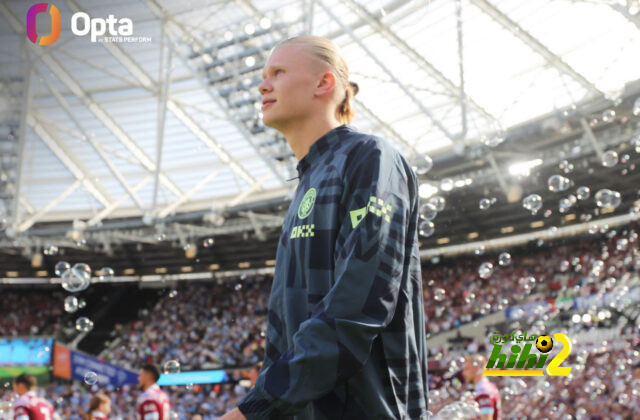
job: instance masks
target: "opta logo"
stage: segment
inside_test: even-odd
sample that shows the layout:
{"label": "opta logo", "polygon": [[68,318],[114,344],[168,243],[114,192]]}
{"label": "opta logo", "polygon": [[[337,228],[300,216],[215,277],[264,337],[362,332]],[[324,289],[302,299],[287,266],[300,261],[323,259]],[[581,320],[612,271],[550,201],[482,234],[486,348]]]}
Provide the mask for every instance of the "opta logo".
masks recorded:
{"label": "opta logo", "polygon": [[[72,33],[77,36],[84,36],[89,34],[92,42],[97,42],[99,37],[102,42],[151,42],[151,37],[131,37],[133,30],[133,23],[131,19],[127,18],[118,19],[114,15],[110,14],[106,19],[98,18],[91,18],[86,12],[77,12],[72,15],[70,24]],[[60,13],[55,5],[46,3],[39,3],[30,7],[27,13],[26,23],[27,35],[30,41],[35,44],[42,45],[48,45],[52,44],[59,38],[60,32]],[[36,27],[36,18],[39,13],[44,13],[48,11],[51,18],[51,34],[38,38]]]}
{"label": "opta logo", "polygon": [[[40,45],[49,45],[54,43],[59,38],[60,32],[60,13],[55,5],[46,3],[39,3],[30,7],[27,13],[26,24],[27,36],[32,43]],[[50,34],[43,36],[38,40],[38,36],[36,28],[36,16],[40,13],[44,13],[48,11],[49,12],[51,23],[51,30]]]}

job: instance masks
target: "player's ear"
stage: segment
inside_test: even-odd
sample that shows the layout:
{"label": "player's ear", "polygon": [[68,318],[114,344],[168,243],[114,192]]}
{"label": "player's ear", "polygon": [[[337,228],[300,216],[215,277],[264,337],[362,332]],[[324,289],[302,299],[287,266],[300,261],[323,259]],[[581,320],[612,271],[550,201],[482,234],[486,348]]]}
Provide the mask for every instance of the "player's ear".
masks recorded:
{"label": "player's ear", "polygon": [[334,74],[330,71],[326,71],[321,73],[317,83],[316,90],[316,94],[319,96],[323,96],[327,94],[331,94],[336,86],[336,78]]}

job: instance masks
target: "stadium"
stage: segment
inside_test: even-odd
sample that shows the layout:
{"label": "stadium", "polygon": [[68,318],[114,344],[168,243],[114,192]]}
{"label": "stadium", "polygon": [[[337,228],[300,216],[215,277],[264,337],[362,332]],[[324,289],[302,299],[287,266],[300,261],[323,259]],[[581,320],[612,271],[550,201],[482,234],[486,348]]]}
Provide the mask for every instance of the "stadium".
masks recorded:
{"label": "stadium", "polygon": [[100,419],[207,420],[220,419],[505,419],[640,420],[640,60],[640,2],[636,0],[187,0],[68,0],[52,3],[6,0],[0,2],[0,411],[0,420]]}

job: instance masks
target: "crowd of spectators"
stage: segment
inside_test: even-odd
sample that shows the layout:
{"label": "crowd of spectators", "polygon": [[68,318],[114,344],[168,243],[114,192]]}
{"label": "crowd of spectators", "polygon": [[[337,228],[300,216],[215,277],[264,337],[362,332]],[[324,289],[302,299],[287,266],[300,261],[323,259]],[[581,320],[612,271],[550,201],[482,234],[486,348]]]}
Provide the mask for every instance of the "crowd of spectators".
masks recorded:
{"label": "crowd of spectators", "polygon": [[[604,236],[599,232],[591,236],[567,241],[557,240],[550,247],[545,244],[513,253],[507,265],[500,265],[499,253],[488,254],[427,263],[422,267],[424,302],[427,320],[426,331],[431,335],[450,330],[487,314],[510,306],[527,302],[604,293],[622,285],[631,285],[640,270],[640,254],[635,226],[609,230]],[[480,278],[479,267],[486,262],[493,264],[493,273],[486,279]]]}
{"label": "crowd of spectators", "polygon": [[117,327],[118,336],[111,348],[103,354],[107,361],[124,367],[135,368],[146,362],[163,364],[170,360],[177,360],[184,370],[190,370],[255,365],[263,359],[265,340],[264,336],[269,293],[272,282],[260,277],[237,282],[222,282],[218,284],[192,284],[186,287],[171,291],[157,302],[152,310],[142,310],[139,319],[127,325]]}
{"label": "crowd of spectators", "polygon": [[[634,334],[615,340],[574,347],[571,355],[563,365],[573,367],[569,376],[520,377],[490,377],[501,393],[502,416],[503,420],[511,420],[527,418],[570,420],[636,420],[640,411],[640,331],[636,325]],[[462,381],[461,375],[453,374],[437,388],[429,390],[429,408],[434,413],[438,413],[445,407],[463,400],[473,406],[473,386]],[[456,372],[461,364],[459,359],[453,357],[450,361]]]}
{"label": "crowd of spectators", "polygon": [[63,313],[63,294],[59,292],[54,293],[30,292],[8,290],[6,291],[0,291],[0,297],[2,301],[2,307],[3,313],[0,319],[0,337],[9,337],[41,335],[53,334],[59,327],[59,320]]}
{"label": "crowd of spectators", "polygon": [[[90,386],[76,382],[71,384],[54,383],[38,388],[37,393],[53,405],[58,419],[71,420],[83,420],[82,415],[87,411],[91,397],[98,392],[106,394],[111,401],[111,412],[109,416],[110,420],[130,420],[136,418],[136,401],[141,391],[135,387],[127,386],[121,388]],[[173,413],[172,420],[214,420],[236,407],[247,391],[246,387],[235,384],[223,384],[221,385],[203,385],[163,387],[167,393],[172,404],[171,409]],[[15,396],[8,388],[0,389],[0,419],[4,420],[3,413],[3,401],[8,407]]]}

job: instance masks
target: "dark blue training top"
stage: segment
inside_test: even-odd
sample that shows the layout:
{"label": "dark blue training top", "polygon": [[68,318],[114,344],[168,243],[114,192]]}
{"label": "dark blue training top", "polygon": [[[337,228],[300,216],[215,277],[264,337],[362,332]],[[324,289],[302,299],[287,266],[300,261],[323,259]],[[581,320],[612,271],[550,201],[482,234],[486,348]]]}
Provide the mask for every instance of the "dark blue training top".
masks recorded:
{"label": "dark blue training top", "polygon": [[358,132],[351,125],[341,125],[331,130],[317,140],[297,166],[300,181],[286,216],[278,246],[273,284],[270,297],[266,338],[266,353],[257,382],[238,407],[248,419],[300,419],[311,420],[362,419],[421,419],[427,417],[427,359],[423,297],[417,232],[419,200],[416,176],[404,157],[387,141],[379,137]]}

